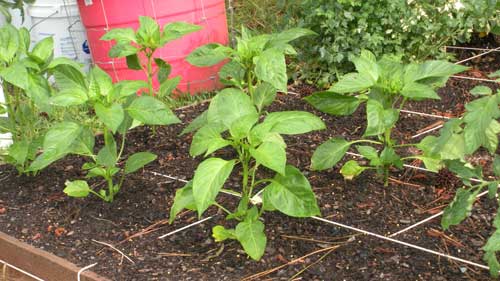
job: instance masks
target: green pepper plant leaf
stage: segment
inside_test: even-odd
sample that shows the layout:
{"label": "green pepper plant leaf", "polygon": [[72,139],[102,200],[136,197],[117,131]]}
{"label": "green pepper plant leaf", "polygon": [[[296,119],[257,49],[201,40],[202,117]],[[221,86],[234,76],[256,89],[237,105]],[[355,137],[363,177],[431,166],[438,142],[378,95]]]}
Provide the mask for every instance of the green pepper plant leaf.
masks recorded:
{"label": "green pepper plant leaf", "polygon": [[[443,86],[450,76],[463,71],[468,68],[443,61],[432,60],[421,63],[403,64],[400,59],[394,56],[385,56],[378,60],[371,52],[363,50],[359,56],[352,59],[357,72],[347,74],[343,77],[327,91],[318,92],[304,99],[316,108],[325,113],[337,116],[352,115],[362,104],[366,104],[366,129],[362,138],[354,141],[348,141],[343,138],[336,137],[320,145],[313,155],[311,169],[316,170],[323,170],[332,168],[338,163],[353,144],[366,144],[357,147],[358,152],[370,161],[370,166],[364,167],[356,164],[352,161],[347,162],[341,170],[346,179],[352,179],[368,169],[375,169],[383,176],[386,186],[388,182],[388,174],[391,167],[401,168],[405,159],[423,159],[429,169],[437,170],[439,166],[439,159],[434,155],[400,157],[397,153],[397,149],[402,146],[418,146],[418,144],[399,144],[392,137],[392,131],[399,119],[400,112],[407,101],[418,101],[426,99],[440,99],[435,90]],[[486,140],[482,138],[477,143],[482,143]]]}
{"label": "green pepper plant leaf", "polygon": [[[307,179],[297,168],[287,164],[286,157],[286,143],[281,135],[296,135],[326,128],[321,119],[308,112],[296,111],[273,112],[268,114],[259,111],[260,103],[256,104],[248,94],[237,88],[229,88],[220,92],[212,100],[207,111],[202,115],[203,121],[192,126],[195,132],[192,140],[190,152],[193,157],[203,155],[206,159],[200,163],[195,172],[193,180],[177,191],[171,211],[170,222],[182,209],[197,210],[199,217],[211,206],[215,206],[226,212],[228,220],[234,220],[238,222],[235,228],[226,228],[220,225],[213,228],[213,235],[217,242],[231,239],[239,241],[245,251],[252,259],[259,260],[265,252],[266,243],[265,226],[260,218],[265,210],[273,209],[294,217],[308,217],[320,214],[314,193]],[[241,184],[237,191],[232,191],[241,197],[238,207],[231,211],[218,203],[218,196],[228,183],[228,177],[241,172]],[[220,149],[233,149],[238,157],[232,159],[223,159],[212,155]],[[271,178],[261,178],[259,171],[262,167],[276,174]],[[256,195],[262,199],[262,205],[252,205],[252,200]]]}

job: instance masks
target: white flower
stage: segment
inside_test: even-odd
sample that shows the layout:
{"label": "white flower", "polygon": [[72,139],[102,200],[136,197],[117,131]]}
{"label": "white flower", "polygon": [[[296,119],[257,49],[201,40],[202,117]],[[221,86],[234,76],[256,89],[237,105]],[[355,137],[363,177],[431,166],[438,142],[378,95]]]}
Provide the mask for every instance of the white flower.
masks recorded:
{"label": "white flower", "polygon": [[458,10],[465,8],[465,7],[462,2],[458,1],[457,1],[455,2],[454,3],[454,7],[457,11]]}
{"label": "white flower", "polygon": [[386,34],[388,34],[392,33],[393,30],[392,29],[388,29],[387,31],[386,29]]}

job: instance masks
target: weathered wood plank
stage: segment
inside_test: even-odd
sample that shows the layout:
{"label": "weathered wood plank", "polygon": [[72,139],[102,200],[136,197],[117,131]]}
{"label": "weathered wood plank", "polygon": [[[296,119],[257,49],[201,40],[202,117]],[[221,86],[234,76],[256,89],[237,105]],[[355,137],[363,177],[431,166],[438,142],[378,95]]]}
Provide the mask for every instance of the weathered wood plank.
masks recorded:
{"label": "weathered wood plank", "polygon": [[[66,260],[22,242],[0,231],[0,259],[42,279],[48,281],[77,280],[77,274],[80,268]],[[90,271],[85,271],[81,276],[81,281],[109,281],[109,279],[100,276]],[[16,271],[10,270],[6,273],[12,274],[12,278],[19,278],[17,279],[6,279],[14,281],[33,281],[33,279],[18,279],[25,277],[20,276]],[[3,264],[0,264],[0,274],[3,269]],[[3,276],[0,275],[0,281]]]}

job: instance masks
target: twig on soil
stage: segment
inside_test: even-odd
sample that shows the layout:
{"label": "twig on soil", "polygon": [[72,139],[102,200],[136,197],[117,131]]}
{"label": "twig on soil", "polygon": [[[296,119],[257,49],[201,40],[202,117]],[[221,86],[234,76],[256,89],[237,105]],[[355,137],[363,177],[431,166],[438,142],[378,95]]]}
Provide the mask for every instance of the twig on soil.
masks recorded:
{"label": "twig on soil", "polygon": [[463,63],[474,59],[485,55],[489,53],[494,52],[500,50],[500,47],[498,47],[494,49],[490,49],[487,51],[474,56],[468,58],[457,62],[454,64],[461,64]]}
{"label": "twig on soil", "polygon": [[162,256],[163,257],[189,257],[193,256],[192,254],[178,253],[159,253],[158,255]]}
{"label": "twig on soil", "polygon": [[397,179],[390,177],[389,176],[388,180],[400,185],[404,185],[417,188],[423,188],[425,187],[420,185],[407,182],[401,181]]}
{"label": "twig on soil", "polygon": [[320,253],[328,251],[332,251],[337,249],[343,245],[336,245],[331,247],[320,249],[293,260],[287,263],[268,270],[249,276],[242,279],[241,281],[248,281],[257,279],[270,274],[279,270],[282,268],[292,265],[293,265],[302,261],[308,257]]}
{"label": "twig on soil", "polygon": [[124,258],[131,262],[133,264],[135,264],[135,262],[121,251],[113,246],[113,245],[103,242],[92,239],[90,240],[92,241],[99,244],[107,246],[121,254],[122,258]]}
{"label": "twig on soil", "polygon": [[313,266],[319,263],[320,262],[335,250],[336,249],[332,249],[323,255],[318,259],[314,262],[310,264],[301,270],[291,277],[290,276],[289,280],[294,280],[303,273]]}
{"label": "twig on soil", "polygon": [[453,75],[455,76],[451,76],[451,78],[463,79],[470,80],[486,82],[495,83],[500,83],[500,81],[491,79],[477,78],[465,76],[461,76]]}
{"label": "twig on soil", "polygon": [[281,235],[281,237],[294,240],[298,240],[305,241],[322,244],[334,244],[343,243],[341,242],[335,242],[323,241],[310,238],[296,236],[286,235]]}
{"label": "twig on soil", "polygon": [[112,221],[111,220],[99,218],[92,215],[89,215],[90,217],[100,221],[103,221],[108,222],[114,225],[115,226],[120,226],[118,225]]}

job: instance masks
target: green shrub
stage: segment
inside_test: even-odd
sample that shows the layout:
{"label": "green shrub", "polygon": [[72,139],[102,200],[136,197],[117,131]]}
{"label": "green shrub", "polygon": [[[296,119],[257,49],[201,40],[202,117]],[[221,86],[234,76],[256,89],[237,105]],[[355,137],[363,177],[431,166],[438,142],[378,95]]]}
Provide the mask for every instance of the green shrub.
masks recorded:
{"label": "green shrub", "polygon": [[309,48],[303,48],[302,60],[308,62],[300,69],[305,78],[317,77],[319,83],[324,85],[330,83],[335,76],[353,70],[353,65],[349,62],[349,58],[354,55],[358,55],[362,49],[371,50],[376,56],[388,53],[402,53],[405,61],[422,60],[431,57],[442,57],[441,46],[469,40],[473,31],[489,32],[498,30],[498,4],[496,0],[376,0],[306,0],[296,3],[294,9],[290,9],[288,13],[294,13],[295,17],[288,17],[290,25],[298,25],[312,30],[321,35],[302,43]]}

